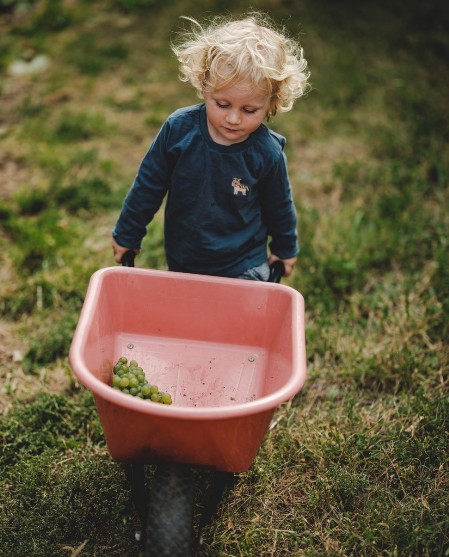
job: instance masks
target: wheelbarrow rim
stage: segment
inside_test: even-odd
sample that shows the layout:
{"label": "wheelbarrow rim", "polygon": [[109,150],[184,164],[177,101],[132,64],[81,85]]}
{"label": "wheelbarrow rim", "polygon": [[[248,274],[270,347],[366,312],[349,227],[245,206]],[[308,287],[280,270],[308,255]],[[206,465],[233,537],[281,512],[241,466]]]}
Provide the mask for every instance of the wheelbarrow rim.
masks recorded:
{"label": "wheelbarrow rim", "polygon": [[[299,348],[292,356],[291,364],[292,372],[290,377],[283,385],[272,393],[247,402],[221,406],[200,407],[169,405],[158,404],[123,393],[97,378],[88,368],[82,355],[86,339],[85,331],[88,329],[89,311],[85,304],[81,310],[80,316],[70,349],[69,360],[72,370],[82,385],[92,392],[96,396],[124,408],[145,414],[163,416],[169,418],[192,420],[231,419],[273,410],[293,397],[300,391],[306,379],[306,359],[304,342],[300,341],[297,323],[292,323],[292,343]],[[99,293],[99,281],[92,279],[111,272],[126,273],[130,271],[137,274],[146,273],[170,276],[177,274],[162,271],[124,267],[106,267],[95,272],[91,279],[89,288],[93,288],[90,297],[90,305],[94,306]],[[304,303],[302,295],[297,291],[286,285],[271,283],[260,283],[253,281],[252,288],[267,287],[294,291],[293,304]],[[194,275],[196,281],[234,282],[239,279]],[[296,311],[292,312],[292,320],[295,319]]]}

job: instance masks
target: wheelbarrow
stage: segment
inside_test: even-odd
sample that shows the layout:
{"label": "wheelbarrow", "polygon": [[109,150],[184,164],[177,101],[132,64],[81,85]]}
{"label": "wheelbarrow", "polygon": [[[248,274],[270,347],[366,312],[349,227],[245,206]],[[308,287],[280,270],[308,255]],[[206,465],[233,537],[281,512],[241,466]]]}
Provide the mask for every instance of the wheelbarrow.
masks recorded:
{"label": "wheelbarrow", "polygon": [[[93,394],[109,452],[112,458],[127,465],[135,503],[143,524],[145,556],[185,556],[191,555],[193,511],[193,489],[192,470],[214,470],[216,485],[209,506],[217,505],[217,496],[235,475],[247,471],[256,457],[276,409],[299,393],[306,379],[306,358],[304,328],[304,303],[302,295],[292,288],[275,282],[260,282],[121,266],[101,269],[92,274],[71,346],[69,360],[76,378]],[[173,404],[165,405],[140,399],[111,387],[114,363],[122,356],[138,361],[149,381],[171,395]],[[146,464],[155,465],[154,485],[147,499],[145,492],[144,468]]]}

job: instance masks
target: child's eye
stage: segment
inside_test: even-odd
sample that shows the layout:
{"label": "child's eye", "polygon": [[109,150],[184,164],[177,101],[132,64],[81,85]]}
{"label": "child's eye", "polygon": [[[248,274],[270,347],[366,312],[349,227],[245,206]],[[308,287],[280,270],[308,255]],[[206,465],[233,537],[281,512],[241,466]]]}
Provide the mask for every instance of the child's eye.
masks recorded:
{"label": "child's eye", "polygon": [[228,108],[229,105],[225,103],[216,102],[216,103],[218,107],[223,109]]}
{"label": "child's eye", "polygon": [[258,109],[253,109],[245,108],[243,109],[245,113],[250,114],[254,114],[256,113]]}

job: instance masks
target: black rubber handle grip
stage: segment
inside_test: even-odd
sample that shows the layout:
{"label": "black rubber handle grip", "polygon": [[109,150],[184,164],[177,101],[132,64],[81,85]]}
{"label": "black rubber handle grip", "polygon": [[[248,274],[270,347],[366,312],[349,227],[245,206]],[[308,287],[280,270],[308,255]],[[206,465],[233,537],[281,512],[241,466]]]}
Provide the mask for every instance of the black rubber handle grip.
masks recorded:
{"label": "black rubber handle grip", "polygon": [[124,266],[130,267],[134,267],[134,262],[136,255],[135,251],[130,250],[126,252],[122,256],[121,260],[121,264]]}
{"label": "black rubber handle grip", "polygon": [[276,261],[270,265],[270,273],[269,277],[268,282],[271,282],[280,283],[282,277],[284,276],[285,272],[285,267],[283,262],[279,260]]}

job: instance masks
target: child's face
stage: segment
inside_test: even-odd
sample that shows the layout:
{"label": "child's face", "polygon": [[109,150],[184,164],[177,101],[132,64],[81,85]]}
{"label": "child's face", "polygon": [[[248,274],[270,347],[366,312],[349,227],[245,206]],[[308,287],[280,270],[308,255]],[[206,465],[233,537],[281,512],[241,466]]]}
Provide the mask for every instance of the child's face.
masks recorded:
{"label": "child's face", "polygon": [[270,98],[264,89],[255,87],[246,82],[242,82],[237,84],[209,92],[203,92],[206,108],[208,128],[210,135],[215,142],[224,145],[230,145],[244,141],[259,127],[266,117],[269,106]]}

